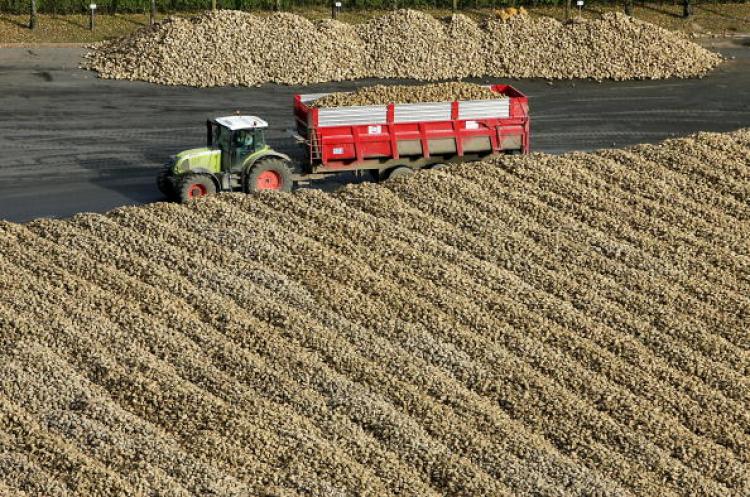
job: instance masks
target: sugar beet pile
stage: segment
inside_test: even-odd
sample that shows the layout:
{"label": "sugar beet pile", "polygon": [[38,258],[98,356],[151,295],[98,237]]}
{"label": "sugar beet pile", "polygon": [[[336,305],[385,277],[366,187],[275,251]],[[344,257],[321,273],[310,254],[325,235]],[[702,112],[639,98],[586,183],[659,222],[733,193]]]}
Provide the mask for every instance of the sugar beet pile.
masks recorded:
{"label": "sugar beet pile", "polygon": [[338,92],[330,93],[311,102],[309,105],[322,108],[329,107],[379,105],[391,103],[404,104],[412,103],[453,101],[458,100],[482,100],[506,98],[506,96],[493,91],[486,86],[463,82],[446,82],[441,83],[418,85],[379,85],[364,87],[352,92]]}
{"label": "sugar beet pile", "polygon": [[432,80],[487,76],[512,77],[623,79],[653,79],[701,76],[720,63],[720,56],[704,49],[683,36],[620,14],[608,13],[600,19],[565,25],[551,18],[533,19],[525,15],[517,15],[509,19],[487,18],[478,24],[466,16],[456,15],[440,20],[419,11],[399,10],[358,25],[351,25],[331,20],[312,22],[301,16],[285,13],[262,17],[238,11],[217,11],[188,19],[172,18],[123,38],[99,44],[88,56],[87,66],[106,78],[143,80],[161,84],[194,86],[253,85],[264,83],[303,84],[370,77]]}
{"label": "sugar beet pile", "polygon": [[359,496],[458,497],[539,496],[747,496],[750,482],[750,129],[732,134],[706,134],[623,150],[507,158],[423,173],[378,185],[355,185],[333,195],[306,189],[292,194],[220,195],[189,205],[159,204],[25,224],[0,223],[0,494],[16,496]]}

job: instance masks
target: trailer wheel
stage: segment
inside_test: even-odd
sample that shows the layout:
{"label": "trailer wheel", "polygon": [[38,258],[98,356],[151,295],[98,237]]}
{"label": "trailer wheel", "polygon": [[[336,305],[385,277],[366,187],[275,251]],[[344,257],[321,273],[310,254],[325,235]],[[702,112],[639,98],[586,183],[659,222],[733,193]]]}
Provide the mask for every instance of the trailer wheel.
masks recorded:
{"label": "trailer wheel", "polygon": [[365,174],[369,181],[375,183],[379,182],[381,179],[381,173],[379,169],[367,169],[369,170],[365,170]]}
{"label": "trailer wheel", "polygon": [[415,172],[411,168],[404,166],[399,166],[389,171],[387,177],[389,179],[411,176]]}
{"label": "trailer wheel", "polygon": [[178,191],[180,201],[184,203],[194,199],[207,196],[216,192],[216,185],[210,177],[202,174],[186,174],[180,179]]}
{"label": "trailer wheel", "polygon": [[286,192],[291,191],[293,184],[292,171],[287,162],[283,160],[275,158],[268,158],[259,161],[251,167],[245,179],[245,192],[252,192],[266,190],[270,190]]}
{"label": "trailer wheel", "polygon": [[171,175],[171,165],[164,165],[160,170],[157,176],[156,184],[159,190],[167,199],[171,200],[175,200],[177,196],[177,193],[174,185],[170,177]]}
{"label": "trailer wheel", "polygon": [[442,163],[435,163],[428,167],[428,169],[433,170],[435,170],[444,169],[448,167],[448,164]]}

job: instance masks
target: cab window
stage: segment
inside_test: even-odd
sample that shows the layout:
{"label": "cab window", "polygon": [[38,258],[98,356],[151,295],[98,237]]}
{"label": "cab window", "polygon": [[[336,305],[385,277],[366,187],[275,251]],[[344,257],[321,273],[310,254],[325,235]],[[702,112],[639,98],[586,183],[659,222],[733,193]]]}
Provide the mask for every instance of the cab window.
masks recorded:
{"label": "cab window", "polygon": [[238,148],[248,149],[252,149],[254,146],[254,134],[253,130],[237,130],[234,134],[234,146]]}
{"label": "cab window", "polygon": [[215,126],[213,130],[213,140],[212,138],[213,145],[221,149],[226,150],[228,149],[230,132],[226,127],[222,126]]}

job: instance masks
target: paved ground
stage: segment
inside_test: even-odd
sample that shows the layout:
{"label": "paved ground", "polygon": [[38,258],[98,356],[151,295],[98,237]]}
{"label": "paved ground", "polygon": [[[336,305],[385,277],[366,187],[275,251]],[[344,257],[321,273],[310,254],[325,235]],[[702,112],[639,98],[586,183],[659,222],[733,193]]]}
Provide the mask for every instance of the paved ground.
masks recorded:
{"label": "paved ground", "polygon": [[[77,69],[81,49],[73,48],[0,48],[0,187],[0,219],[20,221],[42,216],[61,217],[84,211],[102,211],[123,205],[156,201],[162,199],[153,182],[156,168],[170,154],[205,142],[205,117],[239,110],[262,116],[272,124],[268,139],[272,144],[285,143],[284,130],[291,126],[291,101],[293,93],[352,89],[375,81],[316,85],[308,88],[278,87],[196,89],[97,79],[94,74]],[[531,96],[533,143],[534,150],[555,153],[650,142],[703,130],[723,131],[750,126],[750,39],[717,42],[716,49],[733,58],[706,79],[623,83],[510,81]]]}

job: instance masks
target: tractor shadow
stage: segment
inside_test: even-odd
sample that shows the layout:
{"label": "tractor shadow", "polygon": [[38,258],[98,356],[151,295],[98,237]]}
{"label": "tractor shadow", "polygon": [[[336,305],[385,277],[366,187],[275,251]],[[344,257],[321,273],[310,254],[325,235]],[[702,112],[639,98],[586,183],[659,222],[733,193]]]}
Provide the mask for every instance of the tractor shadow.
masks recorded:
{"label": "tractor shadow", "polygon": [[155,179],[160,164],[154,160],[155,154],[139,164],[116,157],[101,157],[93,159],[77,159],[77,165],[90,172],[91,176],[88,182],[101,188],[108,190],[134,203],[147,203],[165,200],[164,196],[157,190]]}

